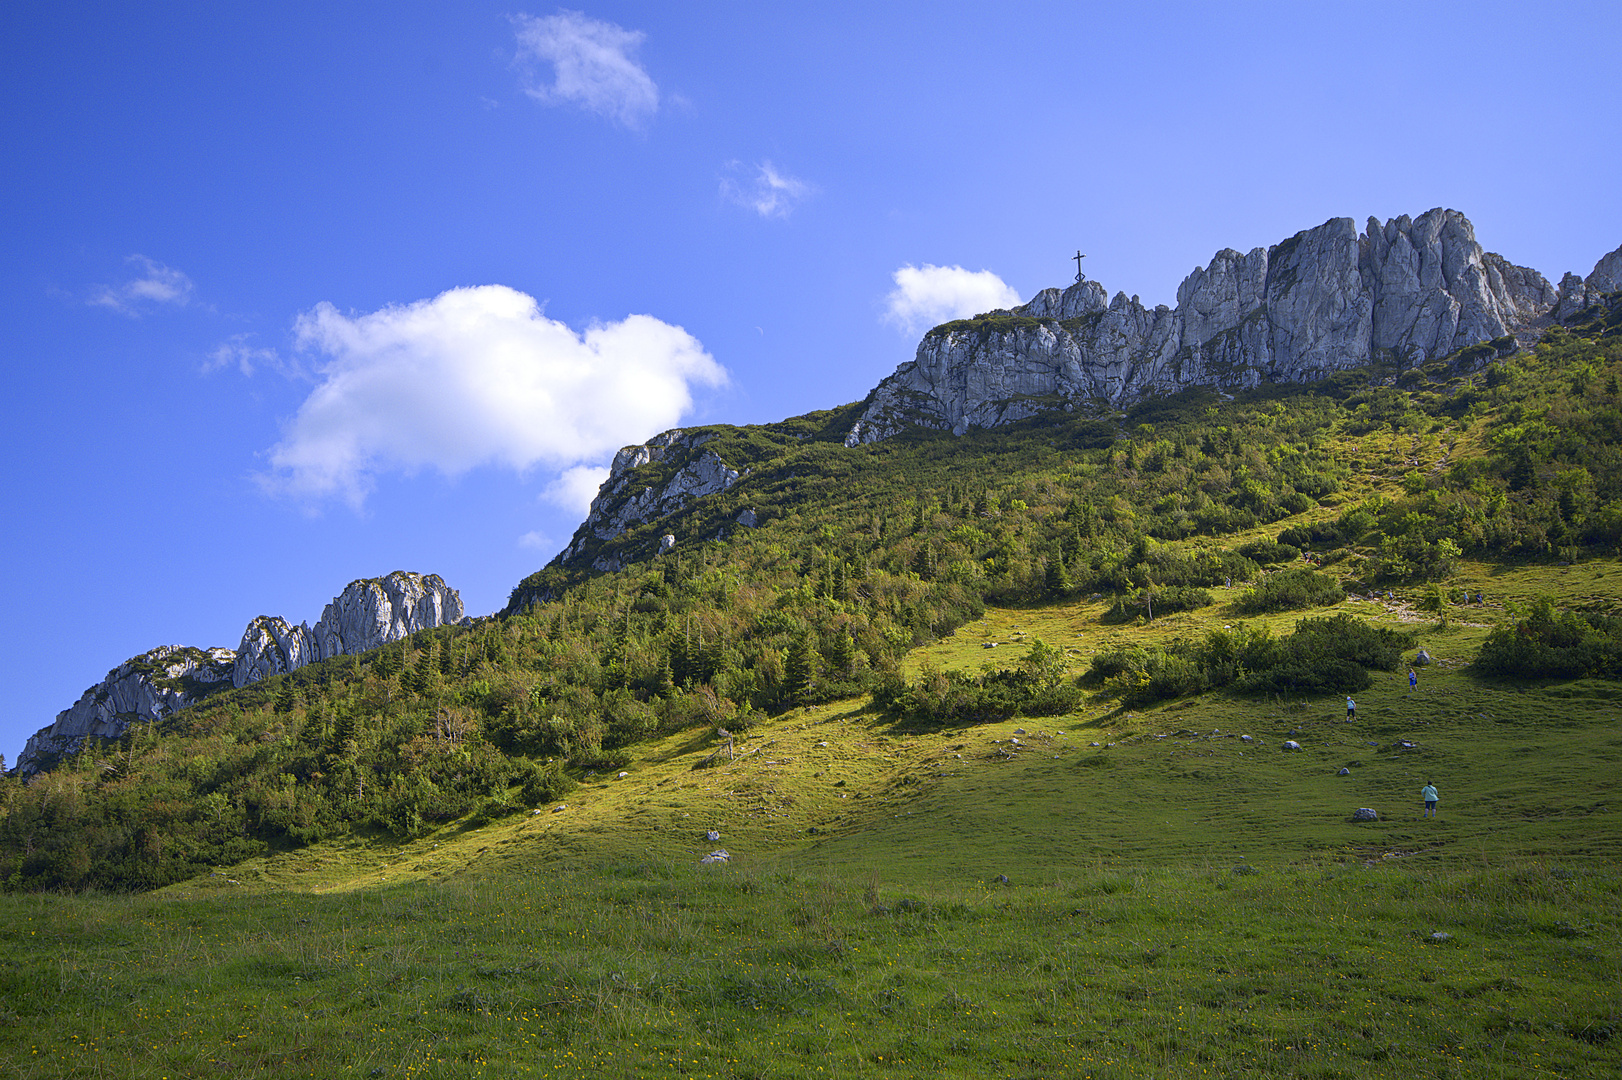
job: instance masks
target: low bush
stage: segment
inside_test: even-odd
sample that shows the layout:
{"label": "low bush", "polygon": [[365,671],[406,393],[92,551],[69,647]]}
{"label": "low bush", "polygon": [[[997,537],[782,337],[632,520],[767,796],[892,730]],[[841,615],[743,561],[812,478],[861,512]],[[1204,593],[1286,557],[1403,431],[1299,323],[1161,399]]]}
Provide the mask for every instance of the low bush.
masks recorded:
{"label": "low bush", "polygon": [[1269,574],[1243,595],[1236,606],[1242,613],[1253,614],[1290,610],[1334,604],[1344,599],[1346,593],[1335,579],[1306,567],[1299,567]]}
{"label": "low bush", "polygon": [[1301,548],[1289,543],[1269,541],[1264,539],[1244,544],[1238,550],[1239,554],[1255,562],[1265,565],[1288,562],[1300,558]]}
{"label": "low bush", "polygon": [[1344,614],[1328,618],[1300,620],[1289,638],[1274,638],[1266,629],[1241,626],[1234,630],[1213,630],[1200,641],[1176,641],[1164,647],[1111,649],[1095,655],[1082,684],[1100,687],[1129,704],[1145,704],[1229,686],[1241,692],[1294,691],[1355,692],[1370,685],[1369,669],[1392,670],[1398,666],[1403,649],[1412,644],[1412,635],[1366,624]]}
{"label": "low bush", "polygon": [[1622,678],[1622,618],[1556,610],[1549,599],[1541,597],[1513,627],[1501,627],[1490,633],[1475,662],[1475,670],[1488,676],[1517,678]]}

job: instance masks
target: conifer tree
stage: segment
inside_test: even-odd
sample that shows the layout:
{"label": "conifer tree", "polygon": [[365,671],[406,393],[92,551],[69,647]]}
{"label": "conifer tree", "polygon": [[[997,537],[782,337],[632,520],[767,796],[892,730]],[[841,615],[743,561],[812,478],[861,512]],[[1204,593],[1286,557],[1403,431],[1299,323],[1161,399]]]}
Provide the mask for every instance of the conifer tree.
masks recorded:
{"label": "conifer tree", "polygon": [[809,633],[802,631],[792,642],[785,661],[783,681],[783,693],[790,700],[798,700],[809,690],[813,682],[815,665],[814,652]]}

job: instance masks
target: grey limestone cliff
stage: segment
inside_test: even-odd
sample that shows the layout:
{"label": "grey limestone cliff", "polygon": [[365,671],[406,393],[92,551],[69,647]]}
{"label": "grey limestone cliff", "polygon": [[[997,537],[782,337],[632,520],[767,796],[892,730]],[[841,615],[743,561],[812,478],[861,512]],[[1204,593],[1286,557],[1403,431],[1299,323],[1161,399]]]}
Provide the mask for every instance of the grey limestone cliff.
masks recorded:
{"label": "grey limestone cliff", "polygon": [[[740,479],[739,471],[728,466],[715,452],[701,449],[711,437],[705,433],[673,428],[642,444],[624,447],[615,455],[609,475],[592,502],[587,517],[558,559],[564,562],[583,554],[593,540],[611,540],[632,527],[679,511],[698,498],[725,491]],[[650,477],[639,471],[643,466],[662,463],[678,465],[669,475]],[[599,557],[594,569],[617,570],[621,564],[612,556]]]}
{"label": "grey limestone cliff", "polygon": [[354,581],[328,605],[314,628],[273,616],[261,616],[248,623],[238,649],[163,646],[123,663],[30,739],[17,762],[17,772],[25,778],[64,754],[76,752],[88,738],[110,739],[120,737],[132,721],[155,722],[225,686],[239,687],[334,656],[359,653],[396,641],[417,631],[466,621],[459,595],[438,576],[396,571],[384,577]]}
{"label": "grey limestone cliff", "polygon": [[1558,290],[1539,273],[1482,250],[1467,219],[1455,210],[1434,209],[1416,219],[1368,220],[1361,235],[1351,218],[1336,218],[1268,248],[1221,251],[1181,283],[1177,306],[1148,308],[1119,292],[1110,300],[1101,284],[1089,281],[1043,291],[1022,307],[937,326],[920,341],[914,360],[901,366],[872,392],[846,444],[878,441],[912,425],[963,432],[1012,422],[1046,410],[1093,402],[1113,407],[1198,385],[1235,391],[1268,382],[1306,382],[1377,360],[1415,366],[1476,343],[1527,335],[1617,287],[1622,271],[1622,248],[1603,258],[1587,280],[1569,274]]}
{"label": "grey limestone cliff", "polygon": [[465,618],[459,594],[438,576],[396,571],[384,577],[354,581],[328,605],[313,629],[306,622],[295,626],[278,616],[261,616],[249,622],[235,656],[233,683],[237,687],[335,656],[360,653],[401,639],[421,630],[457,623]]}
{"label": "grey limestone cliff", "polygon": [[209,691],[230,683],[235,655],[226,648],[201,649],[173,645],[157,647],[112,669],[103,680],[88,689],[74,705],[58,714],[53,723],[35,733],[29,740],[17,761],[18,774],[26,779],[55,758],[78,751],[88,738],[109,739],[119,738],[132,722],[153,722],[189,705]]}

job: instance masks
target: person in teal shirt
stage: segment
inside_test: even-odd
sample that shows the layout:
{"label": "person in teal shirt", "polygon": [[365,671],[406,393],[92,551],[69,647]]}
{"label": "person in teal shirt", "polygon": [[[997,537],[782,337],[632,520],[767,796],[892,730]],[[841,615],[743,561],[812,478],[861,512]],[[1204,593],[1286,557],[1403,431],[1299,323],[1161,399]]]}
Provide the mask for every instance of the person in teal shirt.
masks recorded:
{"label": "person in teal shirt", "polygon": [[1425,803],[1425,818],[1435,818],[1437,803],[1439,798],[1438,793],[1433,781],[1429,781],[1422,789],[1421,795]]}

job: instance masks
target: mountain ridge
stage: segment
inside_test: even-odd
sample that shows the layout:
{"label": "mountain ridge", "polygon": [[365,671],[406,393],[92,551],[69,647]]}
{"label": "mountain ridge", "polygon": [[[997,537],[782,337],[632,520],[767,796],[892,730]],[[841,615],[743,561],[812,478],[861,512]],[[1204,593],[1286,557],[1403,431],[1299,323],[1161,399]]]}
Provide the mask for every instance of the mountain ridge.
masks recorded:
{"label": "mountain ridge", "polygon": [[86,690],[79,700],[30,737],[14,769],[25,779],[55,759],[80,751],[93,738],[105,742],[120,738],[134,722],[156,722],[227,686],[237,688],[335,656],[356,654],[399,640],[419,630],[465,621],[460,596],[437,575],[395,571],[381,577],[356,579],[328,604],[313,631],[306,622],[295,627],[279,616],[259,616],[249,621],[237,649],[162,645],[123,662]]}
{"label": "mountain ridge", "polygon": [[1366,364],[1384,362],[1408,369],[1483,341],[1525,338],[1622,285],[1622,246],[1602,258],[1586,280],[1567,272],[1558,289],[1538,272],[1483,250],[1464,214],[1438,207],[1413,220],[1405,215],[1381,223],[1371,217],[1360,235],[1352,218],[1335,218],[1274,245],[1244,254],[1225,248],[1179,285],[1177,306],[1148,308],[1120,291],[1111,300],[1101,284],[1081,279],[1066,289],[1046,288],[1022,306],[943,324],[925,334],[914,357],[875,387],[846,440],[851,445],[881,441],[912,425],[962,433],[1008,423],[1056,408],[1072,411],[1090,404],[1111,408],[1200,385],[1230,392],[1272,382],[1306,382]]}

